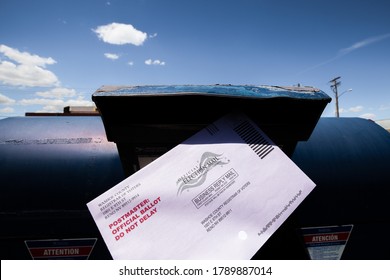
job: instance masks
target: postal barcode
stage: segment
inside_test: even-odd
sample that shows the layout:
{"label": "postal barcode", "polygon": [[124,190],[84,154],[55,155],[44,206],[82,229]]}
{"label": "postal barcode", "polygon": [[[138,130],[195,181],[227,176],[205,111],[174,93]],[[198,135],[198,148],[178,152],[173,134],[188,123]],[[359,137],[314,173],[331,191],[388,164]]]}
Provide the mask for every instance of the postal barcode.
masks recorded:
{"label": "postal barcode", "polygon": [[237,126],[234,130],[249,146],[261,159],[265,158],[274,149],[273,145],[270,144],[269,141],[262,136],[248,121],[244,121],[244,122]]}
{"label": "postal barcode", "polygon": [[210,124],[207,128],[206,126],[207,131],[212,135],[213,135],[219,131],[218,127],[214,124]]}

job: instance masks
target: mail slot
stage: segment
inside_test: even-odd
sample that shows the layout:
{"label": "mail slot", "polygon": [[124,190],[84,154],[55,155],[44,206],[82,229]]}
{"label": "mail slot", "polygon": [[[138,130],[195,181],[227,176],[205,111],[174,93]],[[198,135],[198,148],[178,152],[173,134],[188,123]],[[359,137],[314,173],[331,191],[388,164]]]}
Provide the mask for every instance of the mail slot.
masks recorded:
{"label": "mail slot", "polygon": [[[215,85],[210,86],[156,86],[134,87],[102,87],[91,96],[101,112],[101,117],[31,117],[11,118],[0,120],[0,176],[2,180],[0,192],[2,198],[0,220],[2,227],[0,235],[0,247],[1,259],[32,259],[28,246],[42,246],[40,240],[58,240],[58,244],[66,244],[67,240],[74,240],[79,243],[88,238],[96,238],[96,243],[89,255],[89,259],[111,259],[110,255],[86,207],[86,203],[213,121],[227,113],[236,110],[247,114],[318,186],[256,254],[252,259],[310,259],[306,235],[317,229],[325,230],[342,229],[349,233],[340,259],[388,259],[390,255],[390,243],[387,239],[387,233],[390,228],[388,204],[389,191],[387,173],[390,166],[390,134],[372,121],[350,118],[319,118],[330,99],[323,91],[310,88],[261,87],[247,86]],[[319,245],[333,242],[345,235],[323,234],[316,238]]]}
{"label": "mail slot", "polygon": [[267,135],[290,156],[298,141],[304,141],[308,139],[330,98],[321,90],[309,87],[250,86],[242,85],[176,85],[174,86],[105,86],[97,90],[91,97],[101,112],[108,140],[116,143],[126,174],[130,175],[141,167],[138,162],[138,158],[152,157],[155,151],[159,154],[170,149],[175,146],[224,115],[236,111],[243,112],[256,122]]}

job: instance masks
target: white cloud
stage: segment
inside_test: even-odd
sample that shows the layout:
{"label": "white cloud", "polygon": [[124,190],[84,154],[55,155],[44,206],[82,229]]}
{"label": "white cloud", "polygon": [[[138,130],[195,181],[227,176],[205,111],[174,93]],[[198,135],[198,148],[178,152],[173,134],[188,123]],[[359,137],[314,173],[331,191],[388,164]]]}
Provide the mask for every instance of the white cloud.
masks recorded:
{"label": "white cloud", "polygon": [[55,112],[61,112],[63,111],[63,107],[61,107],[53,105],[46,105],[48,106],[43,106],[41,110],[37,110],[36,112],[41,113],[46,113],[50,112],[48,113]]}
{"label": "white cloud", "polygon": [[363,111],[364,107],[360,105],[354,107],[350,107],[349,109],[342,108],[339,108],[339,113],[357,113]]}
{"label": "white cloud", "polygon": [[44,87],[58,85],[59,81],[54,73],[44,68],[48,65],[56,63],[55,59],[49,58],[45,58],[30,54],[26,52],[22,52],[4,45],[0,45],[0,53],[12,61],[0,60],[0,82],[11,85],[18,86],[30,86],[28,87],[40,86]]}
{"label": "white cloud", "polygon": [[15,49],[9,47],[4,45],[0,45],[0,52],[10,59],[20,64],[26,65],[30,65],[44,67],[48,64],[50,65],[56,63],[56,61],[50,57],[48,58],[44,58],[37,55],[32,55],[27,52],[20,52],[19,50]]}
{"label": "white cloud", "polygon": [[18,102],[19,104],[24,106],[37,105],[41,105],[45,106],[47,105],[56,106],[60,106],[65,102],[61,99],[54,99],[38,98],[34,98],[32,99],[22,99]]}
{"label": "white cloud", "polygon": [[349,108],[350,109],[347,111],[351,112],[355,112],[353,113],[360,112],[363,110],[363,106],[359,106],[361,105]]}
{"label": "white cloud", "polygon": [[349,47],[345,48],[339,50],[337,55],[327,60],[315,65],[308,68],[298,73],[300,75],[306,72],[316,69],[332,62],[354,51],[372,44],[377,43],[388,38],[390,38],[390,33],[386,33],[388,34],[385,34],[373,37],[367,38],[361,41],[355,43]]}
{"label": "white cloud", "polygon": [[25,106],[39,105],[44,107],[39,111],[50,112],[62,112],[64,107],[69,106],[94,106],[94,102],[86,100],[81,96],[80,96],[76,99],[68,99],[70,100],[56,99],[37,98],[29,99],[23,99],[18,102],[18,104]]}
{"label": "white cloud", "polygon": [[13,113],[15,110],[13,108],[9,107],[5,107],[5,108],[0,109],[0,113],[5,114]]}
{"label": "white cloud", "polygon": [[342,54],[344,55],[353,51],[367,46],[381,41],[386,39],[390,37],[390,33],[388,33],[383,35],[367,38],[361,41],[355,43],[351,46],[340,50],[340,54]]}
{"label": "white cloud", "polygon": [[48,65],[56,63],[55,59],[42,57],[26,52],[22,52],[4,45],[0,45],[0,83],[9,84],[14,86],[31,87],[51,87],[51,89],[35,92],[36,98],[27,98],[20,100],[15,100],[0,93],[0,105],[7,105],[9,106],[1,109],[1,113],[11,113],[15,111],[9,105],[28,106],[42,106],[42,110],[53,112],[62,112],[64,107],[69,106],[95,106],[92,101],[85,100],[83,95],[77,93],[74,89],[62,87],[59,87],[60,83],[55,74],[44,68]]}
{"label": "white cloud", "polygon": [[0,93],[0,104],[14,104],[15,102],[15,100],[8,97]]}
{"label": "white cloud", "polygon": [[147,38],[147,33],[137,30],[130,24],[115,23],[115,22],[110,24],[99,26],[96,29],[92,30],[97,34],[99,39],[100,39],[104,42],[117,45],[132,44],[137,46],[141,46]]}
{"label": "white cloud", "polygon": [[93,101],[85,100],[84,98],[80,97],[77,99],[71,99],[64,102],[65,104],[65,106],[95,106],[95,103]]}
{"label": "white cloud", "polygon": [[46,98],[59,98],[72,97],[76,95],[76,91],[74,89],[70,89],[61,87],[57,87],[47,91],[41,92],[37,92],[36,95]]}
{"label": "white cloud", "polygon": [[145,59],[145,64],[148,65],[159,65],[164,66],[165,64],[165,62],[163,61],[161,61],[157,59],[158,60],[147,59],[146,61]]}
{"label": "white cloud", "polygon": [[134,64],[134,62],[133,61],[129,61],[127,64],[131,66],[135,65]]}
{"label": "white cloud", "polygon": [[366,113],[359,116],[360,117],[362,118],[374,120],[376,117],[376,115],[372,113]]}
{"label": "white cloud", "polygon": [[149,37],[149,38],[153,38],[157,37],[158,34],[156,33],[152,33],[154,34],[150,34]]}
{"label": "white cloud", "polygon": [[[339,108],[339,112],[340,114],[343,113],[347,112],[347,110],[343,108]],[[334,114],[336,111],[337,110],[334,110]]]}
{"label": "white cloud", "polygon": [[379,110],[382,111],[390,110],[390,104],[388,105],[380,105]]}
{"label": "white cloud", "polygon": [[106,53],[104,54],[106,58],[113,60],[117,60],[119,57],[119,55],[111,53]]}
{"label": "white cloud", "polygon": [[94,102],[87,100],[85,100],[83,95],[78,93],[73,89],[65,88],[61,87],[57,87],[47,91],[36,92],[36,98],[28,98],[22,99],[16,102],[17,105],[26,106],[41,106],[40,110],[36,110],[36,112],[63,112],[63,108],[67,106],[95,106]]}

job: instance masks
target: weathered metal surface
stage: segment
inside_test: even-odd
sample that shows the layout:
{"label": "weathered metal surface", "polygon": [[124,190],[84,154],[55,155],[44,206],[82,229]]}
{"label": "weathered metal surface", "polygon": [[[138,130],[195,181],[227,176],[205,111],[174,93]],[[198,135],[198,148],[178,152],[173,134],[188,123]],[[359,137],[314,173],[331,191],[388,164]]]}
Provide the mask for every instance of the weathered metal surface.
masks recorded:
{"label": "weathered metal surface", "polygon": [[303,99],[330,100],[329,96],[320,90],[312,87],[294,87],[272,86],[237,85],[220,85],[159,85],[137,86],[103,86],[94,93],[93,96],[140,96],[147,95],[151,96],[164,95],[185,95],[192,94],[227,97],[252,98],[262,99],[267,98],[286,98]]}
{"label": "weathered metal surface", "polygon": [[2,202],[0,206],[0,211],[45,210],[61,209],[76,210],[85,209],[85,202],[99,194],[124,178],[122,167],[117,151],[116,145],[107,141],[100,117],[20,117],[0,120],[0,176],[1,180],[0,187]]}

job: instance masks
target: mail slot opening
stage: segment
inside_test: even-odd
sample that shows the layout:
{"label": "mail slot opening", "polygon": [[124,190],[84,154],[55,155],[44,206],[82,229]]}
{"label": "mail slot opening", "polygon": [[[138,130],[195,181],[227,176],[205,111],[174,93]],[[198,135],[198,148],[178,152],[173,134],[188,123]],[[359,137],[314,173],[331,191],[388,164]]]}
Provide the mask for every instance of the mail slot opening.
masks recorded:
{"label": "mail slot opening", "polygon": [[304,141],[308,139],[330,98],[323,92],[317,89],[309,87],[288,87],[233,85],[173,85],[169,86],[104,86],[98,89],[92,96],[93,100],[101,113],[108,140],[116,143],[126,175],[132,174],[146,163],[180,143],[225,114],[237,111],[245,113],[288,155],[292,154],[298,141]]}

